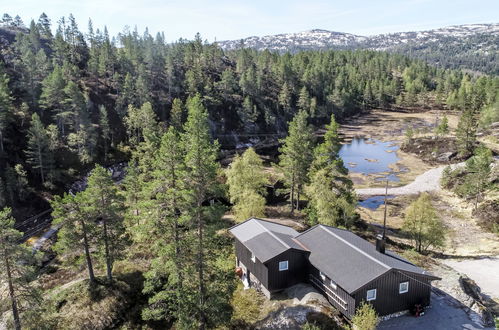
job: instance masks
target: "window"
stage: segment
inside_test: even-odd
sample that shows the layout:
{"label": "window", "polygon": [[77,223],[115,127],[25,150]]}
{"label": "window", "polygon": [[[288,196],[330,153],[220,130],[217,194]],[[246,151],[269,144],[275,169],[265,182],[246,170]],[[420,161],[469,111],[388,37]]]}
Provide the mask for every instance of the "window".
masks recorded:
{"label": "window", "polygon": [[283,261],[279,262],[279,271],[283,271],[288,270],[288,261]]}
{"label": "window", "polygon": [[322,280],[325,280],[326,279],[326,275],[321,271],[320,270],[320,274],[319,274]]}
{"label": "window", "polygon": [[408,292],[409,284],[409,282],[401,282],[399,285],[399,292],[400,294]]}
{"label": "window", "polygon": [[375,300],[376,298],[376,289],[372,289],[367,291],[367,301]]}
{"label": "window", "polygon": [[330,282],[331,287],[336,290],[337,289],[337,285],[332,279]]}
{"label": "window", "polygon": [[251,257],[251,259],[254,264],[256,262],[256,258],[254,254],[252,252]]}

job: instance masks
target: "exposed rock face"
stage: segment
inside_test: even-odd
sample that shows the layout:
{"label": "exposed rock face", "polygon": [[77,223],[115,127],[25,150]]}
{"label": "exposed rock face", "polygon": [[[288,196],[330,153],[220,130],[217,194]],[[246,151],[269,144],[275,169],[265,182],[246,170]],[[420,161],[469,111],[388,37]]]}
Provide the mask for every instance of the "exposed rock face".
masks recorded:
{"label": "exposed rock face", "polygon": [[494,326],[494,317],[492,313],[486,306],[488,302],[486,300],[482,294],[479,286],[474,281],[464,275],[459,278],[459,282],[464,292],[471,298],[469,301],[470,303],[469,308],[481,316],[482,323],[486,326]]}
{"label": "exposed rock face", "polygon": [[437,156],[436,159],[439,162],[448,162],[452,159],[451,158],[455,156],[457,154],[454,152],[446,152]]}
{"label": "exposed rock face", "polygon": [[431,272],[444,279],[436,282],[432,285],[437,289],[433,289],[437,292],[443,291],[443,294],[451,297],[449,303],[451,303],[457,307],[462,309],[467,313],[469,318],[485,327],[493,326],[494,319],[489,306],[489,301],[491,298],[484,296],[476,283],[465,275],[457,272],[452,268],[446,265],[440,264],[432,267]]}

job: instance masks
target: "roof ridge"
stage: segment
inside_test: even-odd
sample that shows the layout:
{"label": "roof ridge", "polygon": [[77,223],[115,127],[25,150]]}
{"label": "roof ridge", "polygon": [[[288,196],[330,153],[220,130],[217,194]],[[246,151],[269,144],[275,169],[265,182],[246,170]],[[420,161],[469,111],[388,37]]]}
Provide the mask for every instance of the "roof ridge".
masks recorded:
{"label": "roof ridge", "polygon": [[315,228],[319,226],[319,224],[317,224],[309,228],[304,231],[299,233],[299,234],[294,237],[296,239],[306,233],[307,233]]}
{"label": "roof ridge", "polygon": [[288,245],[282,240],[278,237],[271,231],[258,221],[259,219],[252,218],[257,221],[255,222],[260,226],[273,237],[283,245],[288,248],[290,249],[291,247]]}
{"label": "roof ridge", "polygon": [[296,238],[292,238],[292,242],[293,241],[299,245],[299,246],[303,248],[307,251],[311,252],[311,250],[301,242],[297,239]]}
{"label": "roof ridge", "polygon": [[320,228],[322,228],[331,235],[348,245],[362,254],[367,257],[388,269],[392,269],[393,268],[389,266],[381,261],[370,255],[353,244],[344,239],[328,229],[327,227],[323,225],[319,225]]}

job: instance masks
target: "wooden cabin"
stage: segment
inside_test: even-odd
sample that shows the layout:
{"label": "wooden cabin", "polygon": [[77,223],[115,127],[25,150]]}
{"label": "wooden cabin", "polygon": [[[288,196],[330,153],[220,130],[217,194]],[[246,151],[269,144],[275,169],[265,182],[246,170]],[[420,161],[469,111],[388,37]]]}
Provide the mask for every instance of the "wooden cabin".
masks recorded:
{"label": "wooden cabin", "polygon": [[431,281],[439,279],[392,252],[385,249],[385,241],[379,237],[376,246],[347,230],[321,225],[317,225],[300,234],[290,227],[259,219],[252,218],[229,229],[235,238],[236,252],[236,263],[248,280],[248,284],[263,292],[269,298],[275,293],[300,282],[308,282],[325,295],[331,304],[350,319],[362,301],[370,302],[380,316],[388,315],[412,309],[417,305],[426,306],[430,305]]}

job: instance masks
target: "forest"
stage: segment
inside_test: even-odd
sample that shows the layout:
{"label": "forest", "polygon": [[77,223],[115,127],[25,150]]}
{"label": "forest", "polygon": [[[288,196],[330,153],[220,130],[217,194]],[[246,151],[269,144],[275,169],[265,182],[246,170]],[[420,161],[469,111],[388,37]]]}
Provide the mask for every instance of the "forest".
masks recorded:
{"label": "forest", "polygon": [[[91,20],[83,33],[72,14],[53,23],[45,14],[26,25],[18,16],[3,15],[0,30],[0,210],[0,248],[0,265],[13,268],[7,273],[11,292],[16,290],[14,328],[38,328],[42,319],[47,329],[69,326],[73,320],[63,306],[70,297],[59,297],[49,284],[33,285],[33,278],[45,272],[84,268],[89,276],[73,294],[106,304],[113,296],[122,306],[107,318],[80,320],[82,328],[90,326],[140,328],[146,324],[156,329],[175,324],[179,328],[234,326],[230,301],[236,285],[233,273],[232,239],[222,231],[232,224],[222,215],[233,205],[237,220],[261,215],[268,178],[262,174],[262,162],[251,147],[226,169],[221,167],[222,150],[230,150],[242,143],[254,143],[269,138],[279,141],[279,169],[291,210],[305,208],[310,224],[326,222],[348,228],[359,220],[354,211],[356,200],[339,155],[338,123],[375,108],[415,110],[436,107],[460,112],[461,154],[470,156],[474,151],[476,128],[499,120],[499,77],[438,68],[400,55],[369,51],[309,51],[283,54],[247,49],[225,52],[215,44],[204,42],[199,34],[189,40],[166,43],[164,33],[152,34],[127,28],[116,36],[110,36],[106,28],[95,28]],[[15,263],[20,258],[37,258],[17,242],[22,235],[14,225],[50,207],[54,223],[61,227],[54,250],[58,260],[49,270],[40,268],[42,261]],[[122,162],[128,162],[125,179],[117,186],[106,167]],[[85,191],[67,194],[70,185],[91,171]],[[315,139],[312,132],[325,126],[326,134],[320,142]],[[303,195],[307,195],[308,205],[302,205]]]}

